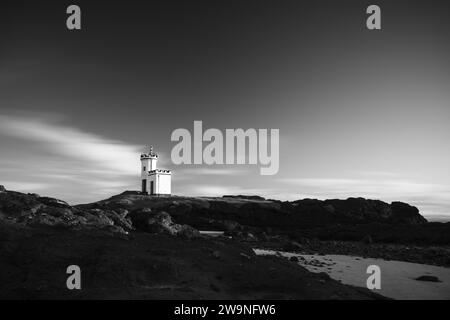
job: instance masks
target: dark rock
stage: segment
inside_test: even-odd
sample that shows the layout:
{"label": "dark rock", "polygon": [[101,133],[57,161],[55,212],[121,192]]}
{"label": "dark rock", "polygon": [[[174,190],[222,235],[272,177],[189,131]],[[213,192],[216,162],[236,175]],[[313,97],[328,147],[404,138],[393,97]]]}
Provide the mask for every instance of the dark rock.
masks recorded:
{"label": "dark rock", "polygon": [[103,210],[99,209],[93,209],[89,211],[90,215],[88,218],[88,223],[95,225],[104,226],[110,226],[114,225],[114,221],[110,219]]}
{"label": "dark rock", "polygon": [[222,220],[217,222],[221,228],[222,229],[226,231],[229,231],[242,230],[243,228],[238,222],[230,220]]}
{"label": "dark rock", "polygon": [[253,234],[249,232],[244,235],[246,235],[245,240],[251,242],[257,242],[258,240],[258,238]]}
{"label": "dark rock", "polygon": [[299,261],[298,257],[294,256],[293,256],[289,258],[290,261],[295,262],[299,262]]}
{"label": "dark rock", "polygon": [[283,247],[283,251],[293,252],[301,250],[303,248],[302,245],[297,242],[293,241],[288,241]]}
{"label": "dark rock", "polygon": [[28,216],[28,220],[30,221],[26,221],[27,224],[31,226],[51,226],[62,225],[62,221],[56,217],[44,213],[34,218]]}
{"label": "dark rock", "polygon": [[118,226],[126,230],[134,230],[133,224],[132,224],[131,220],[127,218],[128,210],[123,210],[126,211],[121,213],[113,210],[109,211],[109,210],[105,213],[107,217],[113,221],[114,225]]}
{"label": "dark rock", "polygon": [[305,237],[301,237],[297,239],[297,245],[309,245],[311,242],[311,240]]}
{"label": "dark rock", "polygon": [[42,203],[48,206],[58,207],[62,208],[66,208],[70,207],[68,203],[64,201],[61,200],[48,197],[39,197],[37,200]]}
{"label": "dark rock", "polygon": [[248,260],[252,259],[251,258],[250,256],[244,253],[240,253],[240,256]]}
{"label": "dark rock", "polygon": [[0,211],[3,215],[12,219],[17,219],[21,217],[24,217],[35,214],[44,205],[35,198],[31,196],[17,192],[9,191],[0,193]]}
{"label": "dark rock", "polygon": [[49,207],[45,206],[47,207],[40,208],[38,212],[40,214],[46,214],[55,217],[60,217],[72,215],[72,210],[68,208],[56,207]]}
{"label": "dark rock", "polygon": [[144,210],[135,211],[130,213],[130,218],[133,224],[136,229],[151,233],[167,233],[172,235],[176,234],[177,230],[177,225],[172,221],[171,217],[168,213],[163,211],[159,212],[153,212],[150,210]]}
{"label": "dark rock", "polygon": [[[412,225],[421,226],[426,220],[419,214],[417,209],[406,204],[394,202],[390,204],[377,200],[370,200],[362,198],[351,198],[344,200],[333,199],[324,201],[313,199],[306,199],[289,202],[265,200],[261,197],[253,196],[225,196],[221,198],[167,197],[158,197],[144,196],[134,193],[121,194],[93,204],[76,206],[83,209],[98,207],[111,210],[124,209],[132,211],[145,207],[157,211],[166,211],[177,223],[187,224],[197,229],[204,230],[220,230],[232,232],[231,236],[245,240],[246,234],[233,233],[245,231],[255,235],[260,240],[259,234],[264,231],[271,236],[291,232],[300,232],[304,230],[313,230],[315,234],[310,236],[307,232],[302,232],[302,236],[310,238],[316,236],[322,240],[337,239],[341,240],[360,241],[366,234],[370,234],[375,242],[385,238],[384,233],[399,234],[386,227],[394,225],[398,228],[408,228]],[[249,227],[258,228],[262,231],[244,230]],[[370,224],[375,224],[376,232]],[[369,229],[370,233],[360,229]]]}
{"label": "dark rock", "polygon": [[201,237],[200,232],[196,229],[188,225],[178,225],[180,226],[176,234],[178,236],[186,239],[190,239],[197,238]]}
{"label": "dark rock", "polygon": [[335,209],[333,205],[329,204],[330,205],[325,205],[323,208],[327,211],[331,213],[334,213],[335,211]]}
{"label": "dark rock", "polygon": [[422,276],[421,276],[415,279],[415,280],[419,281],[436,282],[441,282],[438,277],[434,276],[426,275]]}
{"label": "dark rock", "polygon": [[391,220],[396,223],[421,224],[428,222],[424,217],[419,214],[419,210],[415,207],[405,203],[399,202],[391,202],[391,210],[392,214],[391,216]]}
{"label": "dark rock", "polygon": [[4,186],[2,185],[0,185],[0,192],[6,192],[6,190]]}
{"label": "dark rock", "polygon": [[177,235],[181,237],[188,238],[200,237],[200,233],[195,229],[187,225],[183,225],[177,224],[173,222],[171,216],[166,212],[162,211],[158,212],[154,212],[150,210],[146,209],[141,209],[131,212],[129,215],[133,225],[136,229],[151,233],[164,233],[172,235]]}
{"label": "dark rock", "polygon": [[373,242],[373,240],[371,236],[370,235],[366,235],[362,240],[364,243],[368,244],[372,244]]}
{"label": "dark rock", "polygon": [[254,200],[258,200],[263,201],[266,199],[260,196],[252,195],[224,195],[223,198],[232,198],[237,199]]}
{"label": "dark rock", "polygon": [[127,196],[125,195],[139,195],[142,193],[138,191],[132,191],[128,190],[123,192],[119,195]]}
{"label": "dark rock", "polygon": [[[358,198],[351,198],[344,200],[326,200],[306,199],[289,202],[274,201],[255,196],[226,196],[222,198],[166,197],[141,196],[138,192],[127,192],[96,203],[74,206],[52,198],[3,190],[0,194],[0,219],[6,219],[13,222],[27,223],[40,218],[35,216],[46,214],[61,220],[62,224],[82,226],[86,224],[90,227],[117,226],[125,230],[155,230],[187,237],[196,236],[196,230],[221,230],[235,239],[249,242],[266,241],[277,241],[283,243],[287,239],[299,241],[295,244],[287,242],[285,251],[299,251],[307,247],[314,248],[318,243],[308,239],[355,241],[359,242],[367,235],[371,236],[364,240],[368,243],[387,243],[450,244],[450,224],[427,223],[416,208],[400,202],[386,203],[381,201]],[[174,221],[169,222],[158,216],[158,212],[165,212]],[[188,225],[195,229],[186,228],[181,225]],[[47,224],[48,217],[42,220]]]}
{"label": "dark rock", "polygon": [[[281,259],[255,258],[250,262],[242,261],[239,255],[242,251],[250,255],[250,249],[238,242],[226,241],[226,246],[218,245],[223,241],[185,241],[177,237],[170,237],[166,235],[149,235],[139,231],[126,237],[114,233],[121,232],[118,226],[106,226],[104,230],[113,234],[106,236],[104,232],[97,232],[96,228],[80,230],[60,230],[53,228],[38,229],[0,223],[0,280],[1,285],[0,299],[5,300],[36,299],[40,300],[63,299],[80,299],[84,300],[97,299],[169,299],[198,300],[207,297],[211,299],[275,299],[298,300],[306,299],[321,300],[330,298],[330,294],[338,294],[335,299],[379,299],[383,297],[373,295],[368,291],[331,282],[316,287],[317,277],[303,268],[296,268]],[[66,266],[77,262],[82,263],[82,270],[94,284],[76,293],[64,289],[64,273]],[[221,260],[214,259],[202,250],[203,246],[210,252],[220,250]],[[87,210],[79,210],[78,217],[90,214]],[[271,270],[277,270],[272,275]]]}
{"label": "dark rock", "polygon": [[261,241],[269,241],[270,238],[269,237],[265,232],[261,232],[263,233],[258,234],[258,239]]}
{"label": "dark rock", "polygon": [[113,211],[122,218],[128,217],[127,216],[129,213],[129,211],[125,209],[121,208],[117,208],[117,209]]}

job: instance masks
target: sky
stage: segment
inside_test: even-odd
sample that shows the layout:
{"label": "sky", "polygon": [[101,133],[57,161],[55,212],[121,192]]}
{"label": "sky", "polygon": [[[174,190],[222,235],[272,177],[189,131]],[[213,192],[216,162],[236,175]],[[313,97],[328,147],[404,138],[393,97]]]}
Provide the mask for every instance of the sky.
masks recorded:
{"label": "sky", "polygon": [[[449,5],[444,1],[249,1],[130,1],[119,3],[100,1],[5,1],[0,14],[0,183],[8,189],[56,197],[73,204],[97,201],[121,192],[140,189],[140,155],[152,144],[159,155],[158,167],[173,170],[172,192],[178,195],[213,196],[227,194],[254,194],[282,200],[363,197],[387,201],[402,201],[417,206],[426,217],[450,215],[450,125],[450,36]],[[176,128],[186,128],[192,132],[194,120],[202,120],[204,129],[255,128],[280,129],[280,166],[277,175],[262,176],[256,165],[174,165],[169,157],[175,144],[169,137]],[[75,3],[81,7],[82,30],[70,31],[66,28],[66,7]],[[365,10],[371,3],[381,7],[382,30],[367,30]]]}

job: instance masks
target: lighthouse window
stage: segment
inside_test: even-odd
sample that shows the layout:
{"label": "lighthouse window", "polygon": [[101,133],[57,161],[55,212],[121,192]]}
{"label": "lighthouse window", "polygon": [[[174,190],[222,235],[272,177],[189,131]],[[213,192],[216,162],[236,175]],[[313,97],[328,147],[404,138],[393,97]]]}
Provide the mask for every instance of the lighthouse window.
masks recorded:
{"label": "lighthouse window", "polygon": [[146,171],[146,166],[144,166],[143,169],[143,171]]}

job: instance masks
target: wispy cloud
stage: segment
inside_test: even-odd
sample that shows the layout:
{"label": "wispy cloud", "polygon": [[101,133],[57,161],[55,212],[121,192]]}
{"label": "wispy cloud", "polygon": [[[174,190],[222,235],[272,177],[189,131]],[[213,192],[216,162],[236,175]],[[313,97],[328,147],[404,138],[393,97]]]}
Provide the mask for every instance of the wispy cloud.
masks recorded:
{"label": "wispy cloud", "polygon": [[[83,132],[77,128],[65,125],[59,122],[50,121],[37,118],[17,117],[0,115],[0,143],[5,143],[0,161],[3,167],[0,184],[4,184],[8,188],[20,191],[33,192],[37,191],[67,199],[72,202],[88,201],[95,200],[102,196],[107,196],[131,187],[135,188],[138,180],[139,154],[142,150],[140,146],[133,145],[120,141],[108,139],[96,134]],[[33,151],[30,155],[27,143],[32,143]],[[15,142],[11,143],[11,137]],[[26,156],[16,156],[17,154]],[[5,141],[10,143],[6,145]]]}
{"label": "wispy cloud", "polygon": [[101,168],[108,168],[119,174],[132,174],[136,172],[136,166],[137,154],[140,148],[136,146],[129,145],[119,141],[110,140],[97,135],[83,132],[78,129],[58,124],[50,123],[40,120],[0,115],[0,132],[1,134],[26,140],[30,140],[40,144],[43,148],[67,157],[84,161],[94,164]]}

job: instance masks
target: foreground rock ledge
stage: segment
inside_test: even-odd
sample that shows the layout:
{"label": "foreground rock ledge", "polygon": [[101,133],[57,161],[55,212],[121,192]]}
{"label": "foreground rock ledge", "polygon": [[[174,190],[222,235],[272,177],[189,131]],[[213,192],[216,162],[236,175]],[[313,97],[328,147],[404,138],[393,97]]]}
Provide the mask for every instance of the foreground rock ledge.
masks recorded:
{"label": "foreground rock ledge", "polygon": [[[74,230],[51,227],[23,227],[1,224],[0,229],[0,281],[2,285],[0,292],[0,299],[380,299],[381,297],[365,289],[343,285],[331,279],[326,274],[313,274],[292,262],[274,257],[257,257],[247,245],[232,241],[197,238],[189,240],[165,234],[152,234],[134,232],[127,236],[112,234],[97,230]],[[66,290],[66,267],[73,264],[80,266],[82,273],[82,290]]]}

